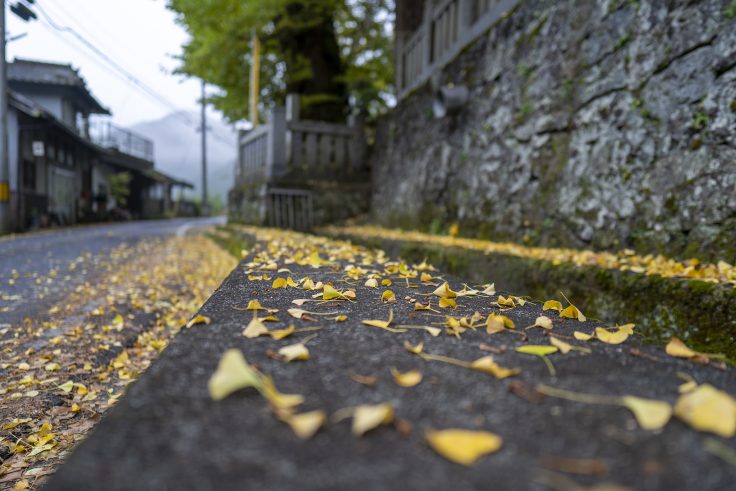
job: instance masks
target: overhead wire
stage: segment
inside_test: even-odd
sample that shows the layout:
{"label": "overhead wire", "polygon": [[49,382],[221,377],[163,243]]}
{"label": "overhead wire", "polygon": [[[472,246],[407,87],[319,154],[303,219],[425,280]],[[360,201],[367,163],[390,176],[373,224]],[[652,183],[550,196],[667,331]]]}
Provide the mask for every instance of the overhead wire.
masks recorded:
{"label": "overhead wire", "polygon": [[[63,26],[55,22],[44,8],[37,1],[36,6],[41,14],[47,26],[60,33],[69,33],[79,42],[106,63],[109,67],[96,63],[111,73],[112,73],[139,90],[154,101],[172,110],[174,115],[195,129],[201,131],[200,125],[195,122],[185,113],[180,110],[180,108],[143,82],[138,78],[92,43],[76,30],[69,26]],[[224,143],[232,145],[232,141],[227,140],[217,133],[210,131],[210,135]],[[114,73],[108,68],[113,67]],[[63,39],[65,39],[61,36],[56,36]],[[77,25],[81,25],[77,20]]]}

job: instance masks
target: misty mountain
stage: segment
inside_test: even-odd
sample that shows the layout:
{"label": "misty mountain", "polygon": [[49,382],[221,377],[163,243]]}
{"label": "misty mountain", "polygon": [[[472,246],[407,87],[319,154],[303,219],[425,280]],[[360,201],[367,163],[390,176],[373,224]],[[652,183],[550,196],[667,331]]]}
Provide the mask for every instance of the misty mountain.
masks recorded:
{"label": "misty mountain", "polygon": [[[130,129],[152,140],[154,144],[155,165],[156,169],[174,177],[190,182],[196,186],[194,192],[198,198],[201,194],[201,154],[199,126],[200,116],[196,111],[177,111],[169,114],[160,119],[138,123],[130,127]],[[210,196],[220,195],[224,202],[233,183],[234,167],[237,157],[236,137],[237,133],[232,127],[224,122],[219,114],[208,111],[207,116],[208,135],[207,142],[208,190]]]}

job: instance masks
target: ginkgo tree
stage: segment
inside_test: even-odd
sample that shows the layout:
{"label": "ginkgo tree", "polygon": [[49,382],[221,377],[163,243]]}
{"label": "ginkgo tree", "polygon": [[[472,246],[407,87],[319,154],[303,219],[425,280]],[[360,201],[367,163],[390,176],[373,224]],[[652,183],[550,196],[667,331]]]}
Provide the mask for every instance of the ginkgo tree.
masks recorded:
{"label": "ginkgo tree", "polygon": [[266,2],[251,0],[168,0],[168,7],[177,14],[177,21],[190,33],[190,39],[182,47],[181,64],[177,71],[181,74],[201,78],[221,89],[209,99],[231,121],[245,119],[248,105],[251,33],[256,33],[262,45],[261,72],[261,99],[265,108],[274,103],[283,103],[286,93],[301,94],[302,119],[342,120],[349,110],[373,114],[381,111],[390,99],[390,86],[392,79],[392,40],[393,0],[270,0]]}

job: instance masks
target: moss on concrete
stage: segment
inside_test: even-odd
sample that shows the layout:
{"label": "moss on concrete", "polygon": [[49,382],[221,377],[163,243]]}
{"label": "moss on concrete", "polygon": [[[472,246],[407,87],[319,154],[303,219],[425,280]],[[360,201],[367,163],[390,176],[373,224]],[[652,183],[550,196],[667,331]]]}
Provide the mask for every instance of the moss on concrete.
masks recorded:
{"label": "moss on concrete", "polygon": [[425,259],[443,270],[477,283],[496,282],[497,289],[530,296],[539,301],[554,298],[562,300],[560,292],[564,292],[586,315],[607,324],[633,322],[637,325],[636,332],[648,342],[664,345],[671,336],[678,336],[696,350],[725,353],[732,358],[736,358],[736,346],[733,341],[736,330],[736,288],[701,281],[664,278],[592,267],[577,266],[570,264],[553,265],[550,261],[545,261],[417,243],[380,240],[365,240],[350,236],[341,236],[362,245],[381,248],[408,261],[418,262]]}

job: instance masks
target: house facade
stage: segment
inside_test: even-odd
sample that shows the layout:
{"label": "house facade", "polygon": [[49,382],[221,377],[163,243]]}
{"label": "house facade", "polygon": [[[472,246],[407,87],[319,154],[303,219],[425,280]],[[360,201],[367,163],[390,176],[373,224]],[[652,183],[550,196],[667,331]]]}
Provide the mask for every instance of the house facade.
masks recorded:
{"label": "house facade", "polygon": [[[172,178],[155,170],[153,159],[153,142],[130,131],[117,127],[108,121],[91,121],[90,117],[110,115],[109,111],[92,95],[79,73],[69,65],[22,59],[17,59],[8,65],[9,106],[8,115],[8,150],[9,154],[12,228],[17,231],[54,225],[64,225],[116,218],[149,218],[174,214],[182,209],[192,213],[191,207],[176,207],[172,194],[174,188],[193,187],[189,183]],[[111,185],[120,180],[128,190],[128,196],[116,203]]]}

